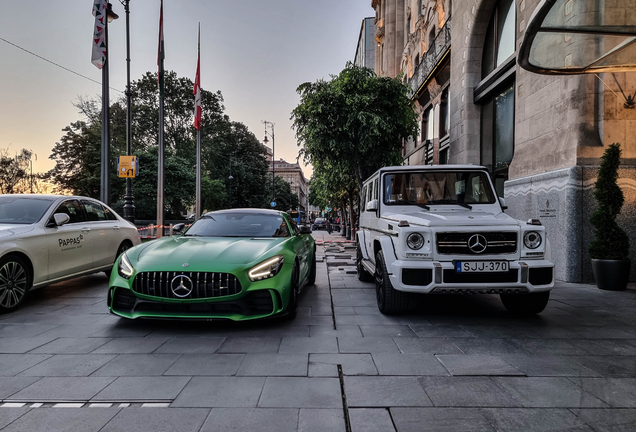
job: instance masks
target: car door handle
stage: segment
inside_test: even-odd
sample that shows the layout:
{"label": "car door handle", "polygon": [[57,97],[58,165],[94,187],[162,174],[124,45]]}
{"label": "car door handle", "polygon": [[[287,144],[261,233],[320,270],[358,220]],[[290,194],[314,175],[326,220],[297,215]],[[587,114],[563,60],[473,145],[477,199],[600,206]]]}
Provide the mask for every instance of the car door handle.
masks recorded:
{"label": "car door handle", "polygon": [[117,231],[120,230],[120,226],[115,226],[113,227],[115,231],[116,229]]}
{"label": "car door handle", "polygon": [[82,228],[81,231],[84,232],[88,232],[92,229],[88,228]]}

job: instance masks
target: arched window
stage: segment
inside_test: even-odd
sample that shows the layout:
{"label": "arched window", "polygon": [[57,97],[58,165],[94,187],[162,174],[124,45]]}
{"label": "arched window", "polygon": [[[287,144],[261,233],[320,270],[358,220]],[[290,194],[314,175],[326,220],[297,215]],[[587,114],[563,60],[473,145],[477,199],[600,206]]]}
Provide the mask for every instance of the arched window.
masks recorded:
{"label": "arched window", "polygon": [[516,65],[514,60],[516,41],[516,12],[514,0],[499,0],[493,11],[485,38],[482,59],[482,81],[475,89],[475,102],[481,104],[481,164],[488,167],[499,196],[503,196],[504,183],[508,178],[508,168],[513,159],[514,149],[515,71]]}
{"label": "arched window", "polygon": [[433,48],[434,50],[435,31],[435,27],[433,27],[430,32],[429,34],[427,48],[427,52],[432,50]]}

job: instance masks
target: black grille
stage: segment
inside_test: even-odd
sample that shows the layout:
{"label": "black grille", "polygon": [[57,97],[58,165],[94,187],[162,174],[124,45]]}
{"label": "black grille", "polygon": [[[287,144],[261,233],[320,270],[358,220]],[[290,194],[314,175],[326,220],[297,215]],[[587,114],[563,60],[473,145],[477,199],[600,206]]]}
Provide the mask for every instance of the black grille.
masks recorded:
{"label": "black grille", "polygon": [[[504,254],[515,253],[517,250],[517,232],[468,232],[464,233],[437,233],[437,249],[439,254],[479,255]],[[469,239],[475,234],[479,234],[485,237],[487,244],[486,249],[480,253],[473,252],[468,246]]]}
{"label": "black grille", "polygon": [[236,313],[246,316],[271,314],[274,310],[274,304],[270,290],[261,290],[247,293],[242,299],[230,301],[190,302],[172,302],[147,300],[135,297],[131,292],[125,289],[117,289],[114,296],[113,309],[118,312],[131,313],[157,313],[189,315],[208,316],[213,317],[214,315]]}
{"label": "black grille", "polygon": [[454,270],[443,270],[443,279],[444,283],[463,283],[467,284],[476,283],[513,283],[518,281],[518,270],[516,269],[505,272],[479,273],[458,273]]}
{"label": "black grille", "polygon": [[402,269],[402,283],[405,285],[417,285],[422,286],[429,285],[432,281],[432,269]]}
{"label": "black grille", "polygon": [[542,268],[529,268],[529,280],[530,284],[535,285],[546,285],[552,283],[553,275],[553,268],[549,267]]}
{"label": "black grille", "polygon": [[[237,294],[241,292],[241,285],[236,276],[226,273],[194,272],[143,272],[136,275],[133,284],[133,290],[138,293],[150,296],[165,298],[178,299],[184,298],[191,299],[196,299],[215,298]],[[171,287],[171,283],[175,277],[182,275],[187,276],[192,283],[192,291],[187,297],[179,297],[174,294]]]}

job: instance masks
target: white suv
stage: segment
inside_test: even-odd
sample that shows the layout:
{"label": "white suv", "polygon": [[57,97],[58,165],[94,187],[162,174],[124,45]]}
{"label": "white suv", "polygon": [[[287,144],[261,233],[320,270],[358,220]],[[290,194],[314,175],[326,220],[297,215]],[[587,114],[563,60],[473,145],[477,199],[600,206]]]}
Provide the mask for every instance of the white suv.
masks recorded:
{"label": "white suv", "polygon": [[357,265],[358,277],[362,282],[375,280],[378,307],[382,313],[391,314],[404,311],[408,305],[408,293],[498,293],[505,307],[511,312],[523,314],[537,314],[546,307],[554,280],[549,244],[543,227],[539,220],[518,221],[505,214],[505,201],[497,196],[486,168],[472,165],[438,165],[434,166],[398,166],[382,168],[365,181],[361,196],[360,228],[357,234]]}

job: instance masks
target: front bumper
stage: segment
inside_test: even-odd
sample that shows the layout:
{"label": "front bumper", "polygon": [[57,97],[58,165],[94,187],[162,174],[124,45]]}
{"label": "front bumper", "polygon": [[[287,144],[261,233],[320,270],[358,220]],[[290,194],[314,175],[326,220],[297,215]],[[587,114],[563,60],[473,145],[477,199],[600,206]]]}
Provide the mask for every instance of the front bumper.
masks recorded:
{"label": "front bumper", "polygon": [[554,287],[554,264],[546,260],[523,260],[508,261],[509,267],[508,272],[476,273],[456,273],[453,261],[416,261],[396,260],[387,264],[390,280],[394,289],[400,291],[426,294],[430,293],[479,292],[492,293],[535,292],[548,291]]}
{"label": "front bumper", "polygon": [[277,275],[269,279],[253,282],[243,275],[237,276],[240,280],[241,286],[240,292],[236,294],[210,298],[189,298],[179,299],[145,294],[135,291],[133,281],[136,274],[129,280],[120,277],[117,273],[116,266],[111,275],[107,300],[107,305],[110,312],[119,316],[130,319],[145,318],[168,319],[189,319],[208,320],[217,319],[239,321],[266,318],[284,314],[286,310],[291,286],[291,265],[285,264]]}

